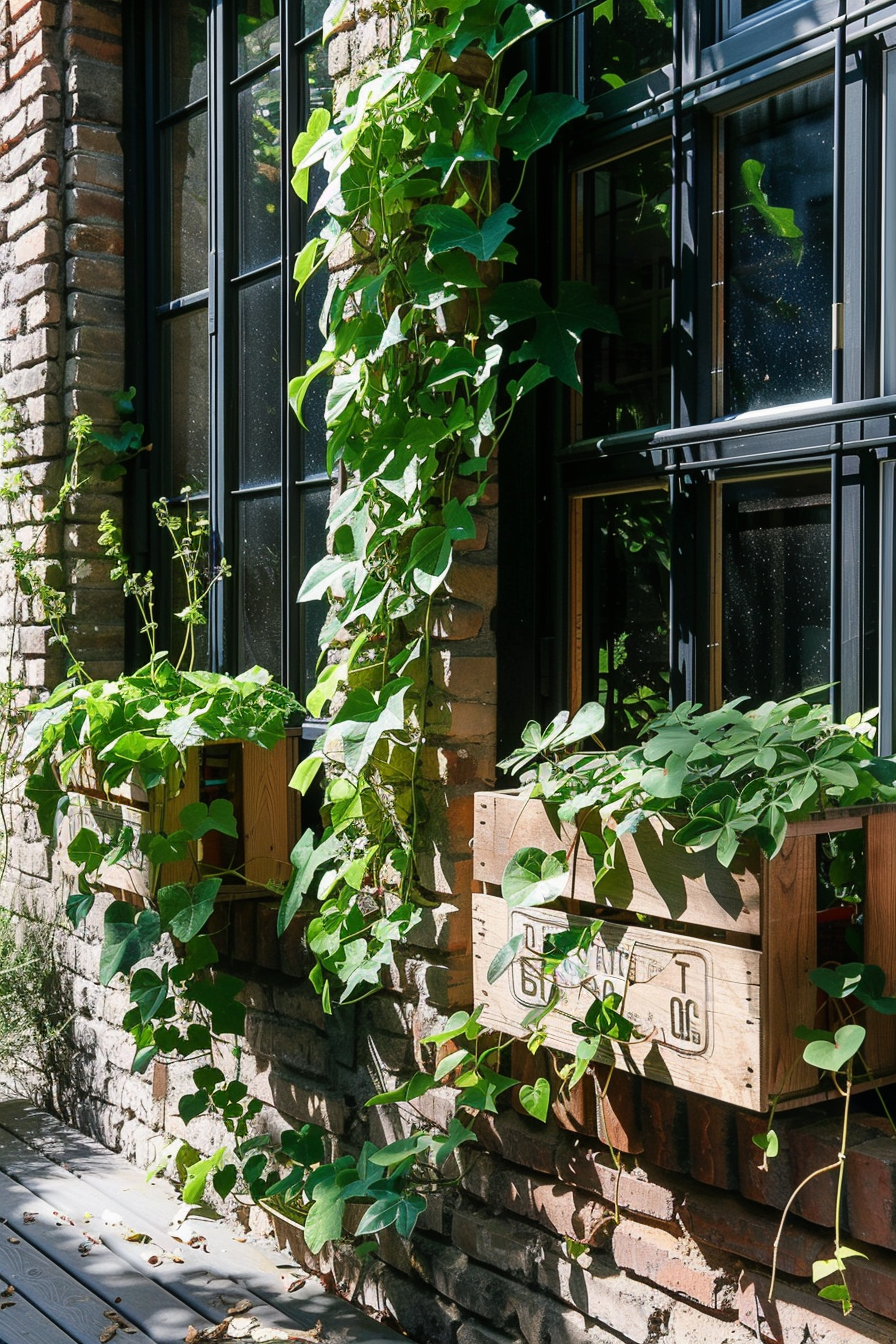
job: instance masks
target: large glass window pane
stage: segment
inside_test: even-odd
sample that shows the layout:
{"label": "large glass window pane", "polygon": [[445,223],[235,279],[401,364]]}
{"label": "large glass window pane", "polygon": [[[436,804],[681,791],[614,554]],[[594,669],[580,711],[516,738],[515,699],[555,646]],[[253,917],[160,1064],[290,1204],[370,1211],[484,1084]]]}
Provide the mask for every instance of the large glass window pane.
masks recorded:
{"label": "large glass window pane", "polygon": [[208,486],[209,400],[208,383],[208,324],[206,308],[198,309],[166,319],[162,332],[163,377],[168,388],[168,430],[173,495],[186,485],[202,490]]}
{"label": "large glass window pane", "polygon": [[206,290],[208,283],[208,202],[207,115],[201,113],[162,131],[161,151],[167,166],[168,202],[167,218],[163,223],[163,233],[167,241],[168,263],[163,280],[162,301]]}
{"label": "large glass window pane", "polygon": [[167,43],[166,60],[163,66],[163,81],[162,102],[165,111],[172,111],[207,96],[207,3],[198,3],[194,0],[170,0],[165,9],[167,13]]}
{"label": "large glass window pane", "polygon": [[322,45],[314,45],[305,55],[305,69],[307,85],[307,96],[309,108],[325,107],[332,111],[332,85],[329,73],[327,48]]}
{"label": "large glass window pane", "polygon": [[239,260],[241,272],[247,271],[279,258],[281,250],[280,219],[280,184],[281,162],[280,127],[280,72],[276,69],[238,94],[239,179]]}
{"label": "large glass window pane", "polygon": [[669,144],[664,142],[625,156],[585,176],[585,275],[597,288],[601,302],[612,306],[618,317],[621,335],[588,335],[583,348],[584,432],[587,436],[640,429],[668,422],[670,401],[670,305],[671,263],[670,218],[671,161]]}
{"label": "large glass window pane", "polygon": [[892,319],[896,307],[896,52],[890,51],[886,59],[886,87],[883,258],[882,344],[883,384],[882,390],[887,396],[896,392],[896,322]]}
{"label": "large glass window pane", "polygon": [[669,500],[665,489],[655,488],[574,499],[572,503],[573,569],[572,584],[572,696],[576,703],[598,699],[606,709],[605,741],[614,747],[634,740],[647,718],[667,705],[669,676]]}
{"label": "large glass window pane", "polygon": [[314,32],[322,27],[323,17],[328,5],[328,0],[304,0],[303,7],[303,29],[306,36]]}
{"label": "large glass window pane", "polygon": [[[587,97],[591,99],[671,63],[673,56],[671,0],[659,0],[658,4],[642,4],[635,0],[604,0],[593,9],[593,22],[586,37],[585,70]],[[585,23],[591,15],[586,14]]]}
{"label": "large glass window pane", "polygon": [[242,0],[237,13],[238,71],[240,75],[280,52],[279,0]]}
{"label": "large glass window pane", "polygon": [[269,497],[238,500],[236,574],[237,636],[236,661],[240,670],[257,664],[268,669],[277,677],[281,673],[281,498],[278,492]]}
{"label": "large glass window pane", "polygon": [[239,293],[239,385],[240,407],[239,482],[242,487],[278,482],[281,474],[281,457],[280,453],[282,384],[280,345],[280,279],[276,277],[244,287]]}
{"label": "large glass window pane", "polygon": [[722,488],[722,690],[724,699],[745,694],[757,703],[782,698],[830,681],[830,565],[831,515],[830,475],[825,472],[771,480],[725,484]]}
{"label": "large glass window pane", "polygon": [[830,337],[832,291],[833,185],[833,78],[827,77],[785,92],[727,117],[724,130],[725,227],[726,245],[724,352],[727,411],[736,413],[828,397],[831,390]]}
{"label": "large glass window pane", "polygon": [[[190,601],[183,566],[172,560],[171,567],[171,583],[170,606],[168,613],[168,652],[172,662],[182,659],[182,666],[200,670],[207,670],[211,667],[208,622],[208,600],[204,607],[205,623],[188,626],[178,619],[176,613],[183,611]],[[191,507],[191,515],[194,520],[203,514],[207,516],[207,506],[196,504]],[[173,504],[171,513],[183,515],[181,511]]]}

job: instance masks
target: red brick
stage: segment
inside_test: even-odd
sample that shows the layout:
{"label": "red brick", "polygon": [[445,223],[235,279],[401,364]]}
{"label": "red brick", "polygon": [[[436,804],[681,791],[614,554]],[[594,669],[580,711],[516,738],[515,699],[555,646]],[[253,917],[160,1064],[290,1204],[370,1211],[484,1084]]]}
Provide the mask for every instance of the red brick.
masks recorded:
{"label": "red brick", "polygon": [[526,1172],[514,1171],[492,1160],[483,1159],[470,1165],[461,1182],[465,1189],[491,1207],[501,1208],[531,1221],[536,1221],[557,1234],[588,1244],[600,1238],[602,1229],[606,1226],[609,1211],[604,1204],[554,1180],[541,1180]]}
{"label": "red brick", "polygon": [[67,283],[70,289],[83,289],[93,294],[113,296],[117,297],[123,293],[124,279],[124,268],[122,259],[107,257],[103,258],[75,257],[67,261],[66,270]]}
{"label": "red brick", "polygon": [[738,1112],[736,1117],[739,1153],[739,1180],[741,1192],[749,1199],[783,1210],[797,1184],[791,1163],[790,1135],[795,1130],[805,1129],[808,1125],[825,1118],[825,1112],[820,1106],[774,1116],[773,1128],[779,1143],[779,1151],[776,1157],[769,1159],[767,1172],[762,1170],[764,1154],[752,1141],[752,1135],[765,1132],[768,1128],[768,1117],[748,1112]]}
{"label": "red brick", "polygon": [[72,28],[113,35],[121,35],[121,14],[119,5],[102,7],[80,0],[68,0],[64,10],[63,23],[66,28]]}
{"label": "red brick", "polygon": [[446,582],[446,590],[454,600],[474,603],[486,610],[490,610],[494,607],[497,596],[497,567],[493,564],[472,564],[456,559],[448,574]]}
{"label": "red brick", "polygon": [[[793,1131],[790,1135],[790,1155],[792,1174],[796,1186],[814,1172],[837,1162],[842,1134],[842,1115]],[[838,1171],[834,1169],[812,1179],[799,1194],[793,1206],[794,1212],[814,1223],[828,1227],[834,1226]],[[851,1150],[857,1145],[874,1139],[880,1133],[872,1119],[868,1120],[861,1114],[851,1117],[847,1139],[847,1174],[851,1158]],[[843,1216],[845,1226],[851,1226],[848,1210],[848,1200],[844,1200]]]}
{"label": "red brick", "polygon": [[858,1145],[849,1152],[846,1171],[850,1226],[854,1235],[877,1245],[896,1250],[896,1140],[882,1137]]}
{"label": "red brick", "polygon": [[461,640],[472,638],[479,633],[483,625],[484,613],[480,608],[465,602],[453,601],[439,603],[432,633],[436,639]]}
{"label": "red brick", "polygon": [[713,1310],[727,1310],[734,1306],[738,1267],[716,1253],[712,1264],[707,1259],[703,1250],[687,1237],[677,1236],[667,1231],[628,1219],[622,1219],[612,1234],[612,1249],[614,1260],[619,1267],[665,1290],[682,1296]]}
{"label": "red brick", "polygon": [[432,674],[435,685],[441,690],[449,693],[454,700],[473,700],[483,703],[495,703],[497,696],[496,671],[497,666],[495,657],[465,657],[456,650],[441,650],[432,656]]}
{"label": "red brick", "polygon": [[123,162],[120,155],[113,155],[76,152],[68,156],[66,164],[65,179],[67,185],[79,185],[99,187],[119,192],[123,190],[124,182]]}
{"label": "red brick", "polygon": [[120,194],[76,186],[67,191],[67,216],[70,221],[82,222],[122,224],[124,215],[123,199]]}
{"label": "red brick", "polygon": [[[744,1200],[712,1190],[697,1189],[687,1194],[681,1213],[682,1224],[702,1248],[711,1248],[767,1266],[771,1266],[774,1242],[781,1216],[773,1211],[760,1208]],[[778,1254],[778,1267],[781,1272],[808,1279],[814,1261],[830,1254],[830,1236],[791,1216],[787,1221]]]}
{"label": "red brick", "polygon": [[16,242],[14,251],[16,266],[24,267],[34,262],[43,260],[57,254],[61,246],[61,232],[58,226],[47,224],[40,224],[19,237]]}
{"label": "red brick", "polygon": [[669,1086],[644,1079],[642,1083],[641,1094],[645,1159],[666,1170],[687,1173],[690,1165],[690,1152],[688,1132],[687,1095]]}
{"label": "red brick", "polygon": [[723,1189],[738,1189],[738,1140],[735,1113],[732,1108],[709,1098],[690,1096],[687,1101],[690,1174],[696,1179]]}
{"label": "red brick", "polygon": [[65,55],[68,60],[76,59],[80,56],[121,65],[121,39],[110,36],[93,36],[78,32],[70,32],[65,35]]}
{"label": "red brick", "polygon": [[757,1344],[892,1344],[893,1336],[892,1326],[873,1318],[859,1307],[845,1320],[838,1305],[820,1300],[811,1285],[801,1286],[777,1280],[773,1302],[768,1300],[769,1280],[765,1274],[748,1271],[742,1275],[738,1300],[738,1316],[743,1325],[752,1332]]}

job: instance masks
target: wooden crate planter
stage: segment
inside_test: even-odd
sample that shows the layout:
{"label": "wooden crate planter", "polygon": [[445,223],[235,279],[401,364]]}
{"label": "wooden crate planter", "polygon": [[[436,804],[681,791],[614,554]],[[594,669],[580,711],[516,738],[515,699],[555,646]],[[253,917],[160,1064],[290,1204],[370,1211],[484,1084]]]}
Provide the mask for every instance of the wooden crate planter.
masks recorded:
{"label": "wooden crate planter", "polygon": [[[620,839],[616,870],[594,897],[593,865],[581,845],[573,858],[563,909],[509,909],[499,894],[505,864],[518,849],[531,845],[550,852],[572,845],[574,827],[554,824],[543,804],[511,792],[476,794],[474,814],[474,991],[485,1025],[518,1036],[524,1013],[547,1000],[548,989],[535,961],[523,956],[492,986],[485,975],[493,956],[509,937],[522,932],[524,948],[539,952],[549,931],[591,922],[599,904],[607,907],[603,927],[591,946],[588,967],[594,993],[625,992],[625,1012],[649,1039],[640,1044],[608,1047],[600,1057],[626,1071],[756,1111],[766,1111],[771,1096],[782,1090],[787,1108],[834,1095],[829,1078],[801,1061],[802,1043],[792,1036],[795,1026],[815,1024],[819,998],[806,973],[818,964],[816,843],[818,835],[862,828],[865,834],[866,894],[863,908],[864,960],[884,967],[890,995],[896,981],[896,807],[858,808],[790,825],[782,852],[769,862],[749,845],[731,872],[706,853],[691,853],[672,843],[673,822],[661,817]],[[868,1071],[857,1087],[896,1078],[896,1019],[869,1012],[863,1058]],[[548,1047],[573,1052],[579,1040],[571,1031],[571,1019],[584,1015],[593,991],[569,990],[565,1002],[545,1020]]]}
{"label": "wooden crate planter", "polygon": [[[224,852],[216,832],[197,842],[200,871],[211,871],[236,857],[246,880],[225,880],[221,891],[231,900],[260,897],[268,881],[287,881],[291,871],[289,855],[300,830],[300,796],[287,785],[298,761],[299,736],[290,734],[270,751],[251,743],[230,741],[190,750],[180,792],[162,804],[161,830],[176,831],[182,807],[217,796],[228,796],[233,804],[240,836],[233,856]],[[122,825],[131,825],[136,839],[130,855],[114,868],[103,870],[103,886],[118,897],[141,904],[146,893],[147,869],[135,842],[147,825],[151,808],[159,812],[161,792],[148,796],[138,784],[127,783],[107,796],[87,764],[70,784],[72,800],[58,840],[63,849],[82,826],[88,826],[106,839],[117,833]],[[160,884],[196,881],[196,868],[190,860],[163,866]],[[226,780],[219,784],[220,763],[214,762],[215,777],[210,782],[201,752],[226,753],[229,758]]]}

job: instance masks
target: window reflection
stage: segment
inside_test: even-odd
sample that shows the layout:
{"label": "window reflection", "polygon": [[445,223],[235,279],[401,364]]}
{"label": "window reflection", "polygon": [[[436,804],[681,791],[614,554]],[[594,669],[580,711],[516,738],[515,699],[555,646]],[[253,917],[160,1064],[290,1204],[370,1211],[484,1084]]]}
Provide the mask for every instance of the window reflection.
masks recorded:
{"label": "window reflection", "polygon": [[652,488],[573,499],[572,504],[573,561],[572,662],[573,702],[599,700],[606,709],[605,743],[615,746],[634,740],[646,719],[667,705],[669,673],[669,500],[664,488]]}
{"label": "window reflection", "polygon": [[593,23],[586,37],[585,72],[587,97],[591,99],[671,63],[673,58],[672,24],[673,0],[643,0],[603,0],[593,8]]}
{"label": "window reflection", "polygon": [[240,267],[244,272],[276,259],[280,254],[280,184],[281,162],[280,127],[280,71],[274,70],[247,89],[240,92],[238,100],[240,185]]}
{"label": "window reflection", "polygon": [[244,0],[239,6],[237,17],[238,57],[238,74],[244,73],[270,57],[279,54],[280,46],[279,0]]}
{"label": "window reflection", "polygon": [[833,78],[827,77],[788,91],[729,116],[725,121],[724,154],[726,251],[724,353],[727,411],[736,413],[827,397],[831,388],[830,351],[833,215]]}
{"label": "window reflection", "polygon": [[789,478],[725,484],[722,488],[722,698],[745,695],[757,702],[782,698],[830,681],[831,494],[829,473],[819,472]]}
{"label": "window reflection", "polygon": [[671,243],[670,234],[671,159],[669,143],[650,146],[585,175],[584,184],[590,207],[585,218],[585,278],[595,284],[602,302],[615,308],[621,335],[589,335],[584,342],[584,403],[583,428],[585,436],[641,429],[668,421],[670,398]]}

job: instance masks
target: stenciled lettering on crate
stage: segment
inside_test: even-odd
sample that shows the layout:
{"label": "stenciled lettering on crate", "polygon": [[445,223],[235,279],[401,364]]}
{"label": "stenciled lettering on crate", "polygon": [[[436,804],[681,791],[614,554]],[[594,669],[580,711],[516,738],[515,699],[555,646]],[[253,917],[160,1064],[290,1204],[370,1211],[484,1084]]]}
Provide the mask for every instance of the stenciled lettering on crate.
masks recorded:
{"label": "stenciled lettering on crate", "polygon": [[[569,1026],[605,984],[625,994],[624,1014],[641,1024],[650,1041],[612,1050],[618,1067],[755,1110],[765,1111],[775,1095],[784,1109],[838,1095],[833,1079],[804,1063],[796,1026],[828,1025],[817,1017],[824,1004],[807,974],[818,964],[818,839],[847,829],[864,831],[866,877],[862,919],[864,961],[884,968],[887,994],[896,993],[896,807],[880,806],[838,810],[791,824],[780,853],[769,862],[751,845],[744,845],[729,873],[710,852],[692,853],[674,843],[675,818],[653,815],[617,841],[616,870],[594,888],[594,868],[572,825],[558,823],[542,802],[515,790],[475,795],[474,874],[482,892],[474,895],[474,988],[489,1024],[519,1036],[522,1017],[547,992],[543,983],[536,989],[536,953],[548,927],[582,924],[582,907],[606,908],[607,918],[589,954],[589,984],[548,1017],[548,1045],[572,1052],[580,1040]],[[572,872],[558,910],[510,911],[498,894],[505,866],[516,851],[527,846],[568,855]],[[857,1091],[896,1077],[896,1018],[859,1012],[868,1034],[852,1075]],[[489,987],[486,973],[492,957],[511,936],[522,931],[531,959]],[[675,991],[675,967],[687,957],[686,986]],[[628,980],[618,958],[627,952]],[[845,945],[841,961],[857,959]]]}
{"label": "stenciled lettering on crate", "polygon": [[[475,1001],[484,1003],[483,1024],[519,1036],[521,1019],[532,1009],[547,1004],[553,983],[561,987],[561,1002],[542,1023],[548,1047],[573,1054],[582,1038],[572,1031],[572,1022],[583,1019],[592,1001],[614,992],[624,999],[624,1012],[643,1039],[624,1045],[608,1045],[597,1058],[631,1072],[756,1110],[760,1078],[759,997],[760,953],[663,931],[605,922],[584,953],[561,964],[550,982],[542,975],[540,958],[548,935],[572,927],[585,928],[591,921],[550,909],[510,909],[501,898],[480,894],[473,897]],[[524,947],[510,970],[490,986],[486,970],[504,942],[521,933]]]}

